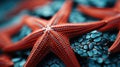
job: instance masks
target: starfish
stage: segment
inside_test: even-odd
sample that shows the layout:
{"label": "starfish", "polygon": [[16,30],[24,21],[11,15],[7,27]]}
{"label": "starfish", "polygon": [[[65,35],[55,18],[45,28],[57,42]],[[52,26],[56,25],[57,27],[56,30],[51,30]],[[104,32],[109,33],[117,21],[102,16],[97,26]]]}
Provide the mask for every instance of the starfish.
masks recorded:
{"label": "starfish", "polygon": [[[22,27],[23,25],[23,23],[21,23],[7,28],[5,30],[5,28],[1,30],[0,31],[0,48],[4,48],[5,46],[13,44],[10,38],[11,38],[11,36],[18,32]],[[9,67],[13,66],[13,63],[10,56],[6,53],[2,54],[0,56],[0,67]]]}
{"label": "starfish", "polygon": [[14,63],[12,61],[10,56],[6,54],[2,54],[1,56],[0,54],[0,67],[13,67]]}
{"label": "starfish", "polygon": [[95,29],[97,29],[107,24],[105,23],[107,22],[103,21],[86,23],[67,23],[67,19],[68,19],[72,8],[73,2],[71,0],[67,0],[63,5],[59,11],[49,20],[46,20],[35,17],[29,16],[25,16],[24,18],[24,22],[34,31],[27,36],[21,40],[17,42],[13,45],[9,45],[4,48],[3,51],[7,52],[11,52],[19,50],[26,49],[32,47],[34,47],[33,48],[24,66],[25,67],[33,67],[37,66],[37,65],[48,53],[52,52],[56,55],[65,63],[66,67],[80,67],[80,66],[72,49],[70,46],[69,38],[75,37],[91,31]]}
{"label": "starfish", "polygon": [[[44,6],[44,5],[49,3],[53,0],[36,0],[38,1],[34,0],[32,0],[28,1],[30,0],[27,0],[23,1],[19,3],[18,4],[15,8],[16,9],[11,10],[13,11],[8,12],[8,15],[7,13],[5,17],[8,17],[3,20],[6,20],[11,19],[11,18],[23,10],[27,10],[25,9],[30,10],[32,10],[36,7],[40,6]],[[26,4],[27,4],[27,5],[26,6]]]}
{"label": "starfish", "polygon": [[110,8],[99,8],[87,6],[83,5],[79,5],[78,8],[78,10],[86,14],[96,18],[102,19],[114,16],[118,14],[120,14],[120,0],[117,0],[116,5],[115,3],[114,7]]}
{"label": "starfish", "polygon": [[105,19],[107,24],[99,29],[97,30],[102,32],[109,31],[114,31],[115,30],[119,32],[115,41],[111,47],[110,47],[108,51],[112,53],[119,52],[120,52],[120,48],[119,50],[120,46],[120,14],[116,15],[107,19]]}
{"label": "starfish", "polygon": [[99,29],[98,30],[102,32],[113,30],[115,30],[119,31],[118,35],[117,36],[116,40],[113,44],[109,49],[108,51],[112,53],[119,52],[120,52],[120,48],[119,50],[120,47],[120,0],[117,0],[117,1],[114,7],[112,8],[100,8],[88,7],[81,5],[78,7],[79,10],[93,17],[101,19],[105,19],[107,23],[107,25]]}
{"label": "starfish", "polygon": [[0,29],[0,48],[4,48],[6,45],[10,45],[13,44],[11,40],[11,37],[18,32],[19,32],[19,31],[22,27],[24,23],[18,23],[20,24],[16,24],[7,28]]}

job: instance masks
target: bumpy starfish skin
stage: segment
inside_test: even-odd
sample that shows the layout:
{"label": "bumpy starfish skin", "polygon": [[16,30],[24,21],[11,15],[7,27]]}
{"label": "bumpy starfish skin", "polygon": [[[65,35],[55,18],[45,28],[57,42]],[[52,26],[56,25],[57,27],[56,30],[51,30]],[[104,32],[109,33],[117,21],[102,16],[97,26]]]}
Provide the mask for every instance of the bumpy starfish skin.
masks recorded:
{"label": "bumpy starfish skin", "polygon": [[[13,26],[9,27],[5,29],[5,28],[0,30],[0,49],[5,47],[5,46],[13,44],[10,38],[11,38],[11,36],[15,34],[22,28],[23,24],[24,23],[19,23],[21,24],[16,24]],[[12,67],[13,65],[13,63],[10,56],[5,53],[1,55],[0,56],[0,67]]]}
{"label": "bumpy starfish skin", "polygon": [[120,52],[120,48],[119,50],[120,46],[120,14],[117,15],[107,19],[106,20],[107,25],[106,25],[98,30],[102,32],[107,31],[114,30],[118,30],[119,32],[117,36],[116,40],[113,44],[109,49],[110,52]]}
{"label": "bumpy starfish skin", "polygon": [[35,17],[27,16],[23,17],[25,18],[24,22],[33,30],[33,32],[14,45],[9,45],[4,48],[3,51],[7,52],[11,52],[23,49],[25,49],[29,48],[33,46],[33,48],[30,55],[27,60],[24,66],[25,67],[35,67],[49,52],[53,52],[55,54],[65,63],[67,67],[80,67],[80,66],[77,60],[73,51],[70,46],[69,39],[70,38],[81,35],[82,34],[89,32],[95,29],[97,29],[107,24],[106,23],[105,21],[104,21],[88,23],[77,23],[75,24],[71,23],[67,23],[67,20],[70,14],[72,7],[73,2],[71,0],[67,0],[62,7],[49,21],[47,20],[40,19]]}
{"label": "bumpy starfish skin", "polygon": [[117,1],[114,7],[112,8],[97,8],[83,5],[80,5],[78,6],[78,10],[86,14],[96,18],[103,19],[109,17],[111,17],[120,13],[120,0],[117,0]]}

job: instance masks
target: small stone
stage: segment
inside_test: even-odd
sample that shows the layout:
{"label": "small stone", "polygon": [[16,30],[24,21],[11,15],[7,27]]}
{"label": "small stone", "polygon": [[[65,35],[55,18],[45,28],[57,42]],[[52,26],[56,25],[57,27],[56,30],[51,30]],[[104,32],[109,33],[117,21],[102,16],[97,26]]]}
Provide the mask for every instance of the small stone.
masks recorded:
{"label": "small stone", "polygon": [[81,55],[81,56],[85,57],[88,56],[86,52]]}
{"label": "small stone", "polygon": [[86,45],[85,44],[84,49],[88,49],[88,46]]}
{"label": "small stone", "polygon": [[110,41],[114,42],[116,38],[116,35],[111,35],[110,37]]}
{"label": "small stone", "polygon": [[102,35],[102,34],[103,33],[99,32],[95,34],[97,35],[95,36],[99,36]]}
{"label": "small stone", "polygon": [[93,55],[92,51],[88,51],[87,54],[88,52],[88,56],[93,56]]}
{"label": "small stone", "polygon": [[14,62],[17,62],[21,59],[19,58],[15,58],[11,60]]}
{"label": "small stone", "polygon": [[83,40],[84,39],[80,38],[79,37],[78,42],[82,42]]}
{"label": "small stone", "polygon": [[76,46],[81,45],[77,42],[76,41],[74,45]]}
{"label": "small stone", "polygon": [[25,64],[25,60],[22,60],[20,63],[20,67],[21,67]]}
{"label": "small stone", "polygon": [[106,59],[107,57],[108,59],[108,55],[104,54],[103,53],[102,58]]}
{"label": "small stone", "polygon": [[83,52],[87,52],[87,50],[83,50]]}
{"label": "small stone", "polygon": [[93,53],[96,54],[99,52],[95,49],[93,49]]}
{"label": "small stone", "polygon": [[92,33],[91,36],[91,38],[96,38],[97,37],[96,34]]}
{"label": "small stone", "polygon": [[49,67],[61,67],[57,64],[53,64]]}
{"label": "small stone", "polygon": [[97,61],[98,63],[102,63],[103,61],[103,59],[102,58],[98,58]]}
{"label": "small stone", "polygon": [[109,58],[108,60],[107,58],[105,61],[106,64],[109,64],[110,62]]}
{"label": "small stone", "polygon": [[102,35],[104,36],[103,37],[106,39],[110,38],[109,37],[107,33],[106,33]]}
{"label": "small stone", "polygon": [[86,39],[88,39],[92,36],[88,35],[87,34]]}
{"label": "small stone", "polygon": [[101,37],[94,39],[95,42],[97,42],[101,41]]}
{"label": "small stone", "polygon": [[98,31],[96,30],[95,30],[90,33],[96,33]]}
{"label": "small stone", "polygon": [[93,49],[94,46],[92,42],[91,44],[90,42],[89,47],[90,50]]}
{"label": "small stone", "polygon": [[82,54],[83,52],[84,51],[80,50],[79,49],[78,54]]}
{"label": "small stone", "polygon": [[82,45],[85,45],[87,43],[83,42],[82,41]]}

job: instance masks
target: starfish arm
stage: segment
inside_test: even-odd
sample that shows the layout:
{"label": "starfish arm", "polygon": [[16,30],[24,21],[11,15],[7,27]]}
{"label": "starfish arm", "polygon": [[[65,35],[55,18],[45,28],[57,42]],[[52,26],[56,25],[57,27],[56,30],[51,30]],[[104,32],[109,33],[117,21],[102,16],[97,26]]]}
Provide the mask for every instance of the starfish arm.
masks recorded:
{"label": "starfish arm", "polygon": [[120,52],[120,29],[119,32],[117,36],[117,38],[113,44],[109,49],[110,52]]}
{"label": "starfish arm", "polygon": [[11,40],[8,36],[4,34],[0,34],[0,48],[2,48],[6,46],[6,45],[10,45],[13,44]]}
{"label": "starfish arm", "polygon": [[76,58],[74,53],[71,47],[70,46],[69,39],[65,36],[56,32],[52,31],[51,32],[50,36],[51,34],[51,41],[52,39],[51,43],[50,48],[51,46],[51,51],[54,53],[65,63],[66,67],[80,67],[79,62],[78,64],[77,58]]}
{"label": "starfish arm", "polygon": [[117,0],[115,5],[114,8],[115,10],[120,12],[120,0]]}
{"label": "starfish arm", "polygon": [[25,67],[36,67],[36,66],[42,59],[43,58],[47,55],[46,54],[50,53],[49,52],[48,46],[46,46],[50,43],[48,42],[49,40],[48,33],[43,34],[39,39],[38,39],[33,48],[30,55],[29,56],[24,66]]}
{"label": "starfish arm", "polygon": [[9,56],[5,54],[1,54],[3,55],[0,55],[0,67],[12,67],[13,65],[14,64]]}
{"label": "starfish arm", "polygon": [[118,13],[118,15],[108,18],[104,20],[107,24],[99,29],[97,30],[103,32],[111,30],[119,29],[120,25],[119,27],[120,23],[120,15]]}
{"label": "starfish arm", "polygon": [[5,34],[9,36],[11,36],[15,34],[20,31],[20,30],[23,26],[24,23],[21,22],[21,23],[16,24],[7,28],[1,30],[0,32]]}
{"label": "starfish arm", "polygon": [[106,23],[103,21],[99,21],[97,22],[93,22],[85,23],[81,23],[71,24],[73,23],[69,24],[64,24],[53,26],[53,29],[56,31],[61,32],[65,34],[69,37],[72,37],[80,35],[91,31],[99,28],[105,25]]}
{"label": "starfish arm", "polygon": [[112,8],[98,8],[92,7],[88,6],[90,7],[83,5],[79,5],[78,8],[78,10],[86,14],[96,18],[103,19],[107,17],[109,17],[117,14],[118,13],[114,12]]}
{"label": "starfish arm", "polygon": [[48,23],[45,23],[49,21],[35,17],[26,15],[26,17],[25,15],[23,20],[25,23],[26,24],[34,31],[39,29],[45,27],[45,25]]}
{"label": "starfish arm", "polygon": [[11,52],[25,49],[30,48],[32,47],[35,42],[38,38],[39,35],[40,37],[43,33],[43,30],[38,30],[36,31],[35,31],[27,36],[21,40],[12,45],[8,45],[3,48],[2,50],[5,52]]}
{"label": "starfish arm", "polygon": [[73,2],[71,0],[67,0],[63,5],[59,11],[54,15],[50,21],[50,25],[55,25],[61,23],[67,22],[67,20],[69,17],[72,7]]}

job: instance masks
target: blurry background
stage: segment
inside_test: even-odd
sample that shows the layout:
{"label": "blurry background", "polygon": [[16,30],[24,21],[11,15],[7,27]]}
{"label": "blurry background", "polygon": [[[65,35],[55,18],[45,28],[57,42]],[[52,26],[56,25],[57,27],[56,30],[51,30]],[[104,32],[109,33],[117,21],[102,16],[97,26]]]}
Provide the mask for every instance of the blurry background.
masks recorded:
{"label": "blurry background", "polygon": [[[71,44],[71,46],[76,54],[77,57],[79,61],[82,66],[83,67],[120,67],[120,55],[119,53],[113,54],[111,54],[107,51],[110,46],[111,46],[114,41],[116,37],[116,32],[113,33],[109,32],[104,32],[106,33],[99,32],[96,30],[95,30],[81,36],[74,38],[70,40]],[[44,1],[40,0],[1,0],[0,3],[0,28],[6,27],[12,25],[16,23],[19,23],[20,20],[23,15],[28,14],[34,16],[35,16],[46,19],[50,19],[60,8],[64,2],[64,0],[42,0]],[[116,0],[74,0],[74,5],[70,16],[68,21],[71,22],[82,23],[80,22],[94,21],[98,20],[98,19],[91,17],[80,12],[75,8],[80,4],[82,4],[97,7],[102,8],[107,7],[111,7],[115,4]],[[65,67],[64,63],[57,57],[52,53],[48,54],[44,60],[38,64],[38,67]],[[23,67],[24,62],[25,64],[26,58],[27,58],[29,54],[31,49],[28,50],[20,51],[14,53],[12,57],[12,61],[14,62],[14,67]],[[15,42],[19,41],[20,40],[31,32],[31,29],[26,26],[24,26],[19,33],[12,37],[12,41]],[[32,9],[28,7],[31,6],[25,3],[24,7],[23,5],[23,3],[26,1],[30,3],[33,1],[40,2],[44,5],[40,6],[34,7]],[[20,5],[21,6],[23,7],[19,10],[16,10]],[[14,9],[16,11],[14,13]],[[46,2],[45,3],[45,4],[42,3]],[[24,8],[27,7],[29,8]]]}

